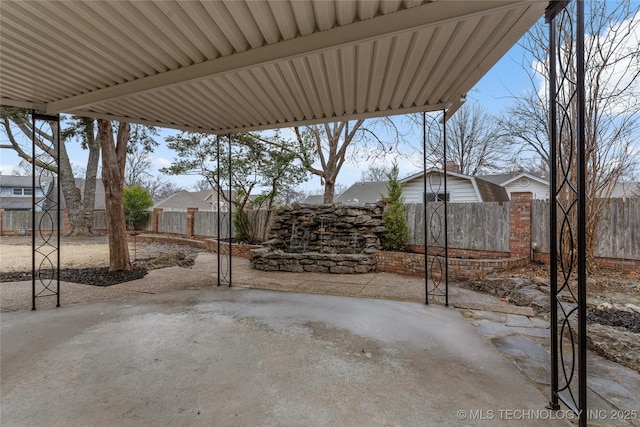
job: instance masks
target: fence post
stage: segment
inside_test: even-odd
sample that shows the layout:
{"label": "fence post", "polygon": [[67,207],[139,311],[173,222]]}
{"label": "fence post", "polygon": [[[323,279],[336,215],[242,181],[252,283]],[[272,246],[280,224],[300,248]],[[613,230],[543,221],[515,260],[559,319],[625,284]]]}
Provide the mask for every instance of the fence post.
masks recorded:
{"label": "fence post", "polygon": [[3,220],[4,208],[0,208],[0,235],[3,235]]}
{"label": "fence post", "polygon": [[195,214],[198,210],[197,206],[194,208],[187,208],[186,221],[186,237],[193,237],[194,233],[194,220]]}
{"label": "fence post", "polygon": [[510,224],[509,249],[512,256],[525,256],[530,259],[531,255],[531,214],[532,192],[515,192],[511,194],[510,211],[509,216]]}
{"label": "fence post", "polygon": [[152,223],[152,233],[154,234],[158,234],[159,222],[159,215],[163,210],[163,208],[154,208],[153,210]]}

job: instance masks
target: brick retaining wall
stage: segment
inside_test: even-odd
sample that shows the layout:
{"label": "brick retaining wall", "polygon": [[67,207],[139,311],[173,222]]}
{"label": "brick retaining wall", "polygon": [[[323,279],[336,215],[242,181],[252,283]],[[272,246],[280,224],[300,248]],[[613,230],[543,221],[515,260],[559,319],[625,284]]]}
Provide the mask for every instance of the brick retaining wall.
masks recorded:
{"label": "brick retaining wall", "polygon": [[[504,271],[526,266],[529,262],[528,257],[515,257],[496,259],[475,259],[455,258],[449,257],[449,279],[466,279],[482,277],[490,273]],[[420,253],[378,251],[375,255],[376,261],[376,271],[381,272],[388,272],[419,276],[424,276],[424,255]],[[433,260],[433,256],[429,256],[429,261]],[[434,272],[438,275],[442,272]]]}
{"label": "brick retaining wall", "polygon": [[[596,267],[620,271],[640,273],[640,260],[629,259],[609,258],[597,257],[593,259]],[[549,264],[549,254],[547,253],[535,252],[533,258],[535,262]]]}

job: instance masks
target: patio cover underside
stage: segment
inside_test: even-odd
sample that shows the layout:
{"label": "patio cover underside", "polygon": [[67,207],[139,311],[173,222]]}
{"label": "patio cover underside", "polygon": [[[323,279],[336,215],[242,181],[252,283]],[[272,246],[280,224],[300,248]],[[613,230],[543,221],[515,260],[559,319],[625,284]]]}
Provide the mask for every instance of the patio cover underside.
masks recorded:
{"label": "patio cover underside", "polygon": [[356,0],[292,1],[279,0],[261,1],[40,1],[34,2],[3,0],[0,5],[0,95],[2,105],[31,108],[46,114],[64,113],[219,134],[441,109],[454,113],[462,98],[543,14],[548,2],[515,0],[484,1]]}

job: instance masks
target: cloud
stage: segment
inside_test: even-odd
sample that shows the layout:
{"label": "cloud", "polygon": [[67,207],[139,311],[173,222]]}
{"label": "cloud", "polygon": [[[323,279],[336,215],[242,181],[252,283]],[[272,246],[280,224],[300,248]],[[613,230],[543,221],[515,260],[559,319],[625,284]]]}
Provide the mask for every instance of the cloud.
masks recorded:
{"label": "cloud", "polygon": [[160,167],[164,167],[169,166],[172,164],[171,160],[168,159],[164,157],[153,157],[152,159],[152,163],[157,166]]}
{"label": "cloud", "polygon": [[0,174],[5,175],[11,175],[14,168],[16,168],[16,166],[15,165],[5,164],[0,164]]}
{"label": "cloud", "polygon": [[[602,29],[601,34],[585,34],[585,51],[592,51],[591,58],[585,58],[586,63],[586,76],[587,94],[591,93],[590,87],[596,86],[590,80],[594,82],[598,74],[599,95],[602,103],[600,111],[612,114],[629,114],[631,109],[637,113],[640,97],[640,77],[638,73],[640,66],[640,53],[638,49],[640,42],[640,10],[631,18],[611,23]],[[531,65],[535,75],[538,96],[543,100],[548,99],[548,83],[545,74],[545,65],[539,61],[533,61]],[[608,56],[607,63],[604,67],[600,65],[600,56],[592,46],[601,46],[604,55]]]}

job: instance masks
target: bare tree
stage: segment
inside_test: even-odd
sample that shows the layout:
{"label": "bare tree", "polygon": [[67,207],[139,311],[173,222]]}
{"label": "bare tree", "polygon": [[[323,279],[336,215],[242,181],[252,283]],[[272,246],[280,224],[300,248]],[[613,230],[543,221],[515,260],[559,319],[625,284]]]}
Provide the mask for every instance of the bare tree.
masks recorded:
{"label": "bare tree", "polygon": [[[29,162],[24,159],[22,159],[17,166],[12,169],[11,174],[14,176],[31,176],[33,173],[33,165]],[[52,170],[36,167],[36,174],[40,176],[45,177],[48,179],[53,179],[57,176]]]}
{"label": "bare tree", "polygon": [[[477,104],[464,104],[447,122],[446,155],[447,167],[455,166],[456,171],[467,175],[474,176],[482,172],[486,173],[500,170],[510,155],[510,146],[507,140],[502,136],[502,130],[498,125],[496,119]],[[432,158],[433,163],[441,162],[444,157],[443,146],[440,137],[436,138],[429,137],[427,141]]]}
{"label": "bare tree", "polygon": [[383,182],[388,180],[388,176],[392,173],[392,166],[381,166],[371,165],[366,170],[362,172],[361,176],[361,180],[365,182]]}
{"label": "bare tree", "polygon": [[[633,145],[634,139],[638,139],[640,111],[640,53],[638,36],[640,27],[640,11],[629,1],[608,2],[600,0],[588,1],[586,9],[585,36],[585,80],[586,92],[585,125],[587,221],[587,258],[591,261],[597,237],[596,230],[605,201],[609,197],[619,179],[636,166],[638,161],[638,147]],[[522,44],[533,63],[533,67],[526,63],[525,69],[529,72],[532,88],[509,108],[501,123],[507,133],[522,145],[522,150],[533,151],[550,165],[549,146],[548,101],[546,91],[550,75],[547,49],[549,45],[548,32],[545,26],[541,24],[532,29]],[[575,46],[570,39],[560,39],[558,50],[563,71],[558,82],[559,103],[565,106],[565,111],[569,119],[575,118],[577,108],[570,82],[575,81]],[[559,182],[564,181],[564,171],[576,174],[575,154],[562,149],[558,151],[559,160],[565,167],[559,169]],[[566,125],[560,134],[561,147],[569,147],[572,136]],[[567,206],[575,196],[572,191],[564,190],[557,196]],[[574,24],[570,18],[562,19],[563,30],[559,34],[570,34],[570,29]],[[574,176],[568,174],[567,179],[575,183]]]}
{"label": "bare tree", "polygon": [[184,190],[184,188],[175,183],[176,182],[167,181],[162,185],[157,187],[153,187],[153,192],[149,190],[149,195],[150,193],[152,199],[156,202],[165,199],[173,194],[177,193]]}
{"label": "bare tree", "polygon": [[132,142],[129,146],[126,162],[124,183],[125,187],[131,187],[138,185],[145,189],[154,200],[159,200],[181,190],[176,184],[170,182],[161,175],[152,173],[152,158],[150,149],[157,145],[154,141],[140,142],[132,138]]}
{"label": "bare tree", "polygon": [[523,157],[522,154],[516,154],[510,159],[509,163],[504,170],[509,173],[520,173],[524,172],[542,177],[549,177],[549,167],[546,161],[544,161],[540,156],[527,157]]}
{"label": "bare tree", "polygon": [[200,179],[194,184],[190,187],[195,191],[203,191],[212,190],[211,182],[209,180],[205,179]]}
{"label": "bare tree", "polygon": [[[342,167],[347,160],[358,158],[365,160],[378,157],[391,150],[396,149],[403,136],[392,119],[388,118],[369,121],[368,126],[364,126],[365,120],[345,121],[301,128],[299,127],[294,128],[297,140],[297,154],[308,171],[321,178],[321,182],[324,187],[324,204],[332,204],[336,191],[336,180]],[[378,135],[392,135],[385,142]]]}
{"label": "bare tree", "polygon": [[301,202],[305,199],[306,195],[304,191],[297,190],[293,188],[289,188],[281,192],[281,193],[276,199],[277,202],[284,205],[289,205],[295,202]]}
{"label": "bare tree", "polygon": [[150,171],[152,164],[152,159],[149,151],[145,150],[143,146],[134,146],[129,148],[127,155],[124,180],[125,186],[132,187],[136,185],[140,185],[144,187],[143,182],[150,178],[152,175]]}

